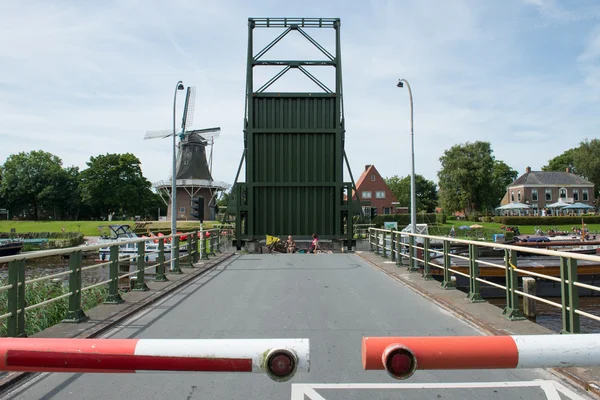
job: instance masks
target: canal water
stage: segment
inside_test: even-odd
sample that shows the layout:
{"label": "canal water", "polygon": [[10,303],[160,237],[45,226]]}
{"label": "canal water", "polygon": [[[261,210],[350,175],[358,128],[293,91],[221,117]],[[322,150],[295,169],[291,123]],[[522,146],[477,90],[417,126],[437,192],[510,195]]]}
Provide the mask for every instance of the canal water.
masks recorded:
{"label": "canal water", "polygon": [[[58,256],[51,256],[36,259],[26,260],[25,271],[26,280],[67,271],[69,270],[69,259]],[[91,269],[82,271],[82,277],[83,285],[86,286],[104,281],[109,278],[109,267],[106,265]],[[82,259],[82,267],[91,266],[102,263],[98,258],[98,252],[93,253]],[[8,278],[8,263],[0,264],[0,281],[6,283]],[[122,263],[119,268],[119,273],[122,274],[128,271],[133,272],[136,268],[135,264],[131,263]],[[68,284],[69,275],[65,275],[55,278],[58,281],[62,281],[64,285]],[[146,275],[153,275],[153,269],[146,270]]]}
{"label": "canal water", "polygon": [[[562,316],[561,309],[538,301],[536,304],[536,309],[537,315],[534,321],[548,329],[558,332],[562,329]],[[579,309],[590,314],[600,317],[600,297],[583,297],[579,299]],[[600,333],[600,322],[580,315],[581,333]],[[498,307],[500,311],[505,307],[506,303],[505,299],[500,299],[496,298],[487,300],[492,304]],[[560,304],[562,298],[545,298],[548,300]]]}

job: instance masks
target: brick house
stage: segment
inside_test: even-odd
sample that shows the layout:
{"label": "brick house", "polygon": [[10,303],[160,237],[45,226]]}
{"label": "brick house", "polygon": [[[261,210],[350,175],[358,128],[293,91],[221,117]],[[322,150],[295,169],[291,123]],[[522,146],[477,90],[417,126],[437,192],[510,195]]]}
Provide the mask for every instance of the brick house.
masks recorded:
{"label": "brick house", "polygon": [[[397,199],[391,191],[377,170],[374,165],[366,165],[364,171],[357,181],[356,184],[359,199],[363,205],[368,205],[377,208],[377,215],[389,214],[408,213],[408,207],[399,207]],[[354,190],[352,194],[354,195]]]}
{"label": "brick house", "polygon": [[565,172],[553,171],[532,171],[530,167],[527,167],[525,173],[519,177],[507,187],[507,191],[500,205],[504,205],[514,202],[524,203],[532,206],[529,213],[535,215],[541,214],[541,210],[550,204],[558,202],[573,203],[579,202],[589,205],[594,206],[594,184],[591,182],[571,172],[569,167]]}

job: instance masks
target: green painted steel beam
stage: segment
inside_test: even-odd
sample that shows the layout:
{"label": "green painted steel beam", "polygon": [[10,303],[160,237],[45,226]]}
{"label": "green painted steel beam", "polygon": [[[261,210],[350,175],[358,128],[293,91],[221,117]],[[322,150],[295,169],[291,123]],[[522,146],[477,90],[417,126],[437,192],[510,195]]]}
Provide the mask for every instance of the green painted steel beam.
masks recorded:
{"label": "green painted steel beam", "polygon": [[306,129],[298,128],[264,128],[260,129],[253,129],[253,134],[315,134],[335,134],[337,130],[332,128],[333,129],[319,128],[304,128]]}
{"label": "green painted steel beam", "polygon": [[249,18],[249,23],[252,23],[253,27],[260,28],[296,27],[311,28],[334,28],[336,23],[341,20],[338,18],[306,18],[294,17],[290,18],[284,17],[278,17],[274,18]]}
{"label": "green painted steel beam", "polygon": [[312,92],[267,92],[257,93],[255,92],[251,94],[251,97],[256,98],[261,98],[265,97],[274,98],[293,98],[297,97],[306,98],[317,98],[322,97],[333,98],[337,97],[337,93]]}
{"label": "green painted steel beam", "polygon": [[254,182],[254,187],[283,187],[281,186],[290,187],[335,187],[337,184],[337,182]]}
{"label": "green painted steel beam", "polygon": [[301,66],[336,66],[337,62],[334,60],[257,60],[255,59],[252,64],[254,66],[282,66],[286,65]]}

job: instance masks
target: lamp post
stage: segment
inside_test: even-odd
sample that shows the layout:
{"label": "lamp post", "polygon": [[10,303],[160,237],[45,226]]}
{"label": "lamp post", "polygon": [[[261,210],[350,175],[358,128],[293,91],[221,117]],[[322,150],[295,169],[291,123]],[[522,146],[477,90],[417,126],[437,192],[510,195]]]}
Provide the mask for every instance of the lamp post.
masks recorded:
{"label": "lamp post", "polygon": [[[411,161],[412,165],[411,182],[411,233],[416,233],[416,200],[415,177],[415,171],[414,148],[414,140],[413,117],[413,100],[412,93],[410,85],[408,81],[404,79],[400,79],[396,87],[403,88],[403,83],[405,83],[408,89],[410,100],[410,112],[411,146]],[[414,251],[413,257],[416,257],[416,248]],[[413,240],[414,242],[414,235]],[[413,265],[412,263],[409,264]]]}
{"label": "lamp post", "polygon": [[[176,104],[177,92],[184,89],[182,81],[178,81],[175,90],[173,108],[173,143],[172,166],[172,183],[171,200],[172,204],[171,211],[171,234],[175,235],[177,231],[177,226],[176,228],[177,221],[176,188]],[[175,271],[175,255],[174,236],[171,240],[171,271]]]}

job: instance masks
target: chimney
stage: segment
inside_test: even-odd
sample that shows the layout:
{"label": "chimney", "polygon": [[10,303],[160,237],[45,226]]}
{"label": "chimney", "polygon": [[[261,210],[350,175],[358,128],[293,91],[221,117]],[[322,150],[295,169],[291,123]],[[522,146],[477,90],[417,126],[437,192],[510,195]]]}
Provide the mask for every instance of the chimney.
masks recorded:
{"label": "chimney", "polygon": [[369,165],[365,165],[365,171],[369,169],[368,168],[372,166],[373,165],[367,164]]}
{"label": "chimney", "polygon": [[526,173],[530,173],[531,171],[531,169],[528,165],[526,168]]}
{"label": "chimney", "polygon": [[571,173],[572,172],[570,167],[567,167],[566,170],[567,173]]}

